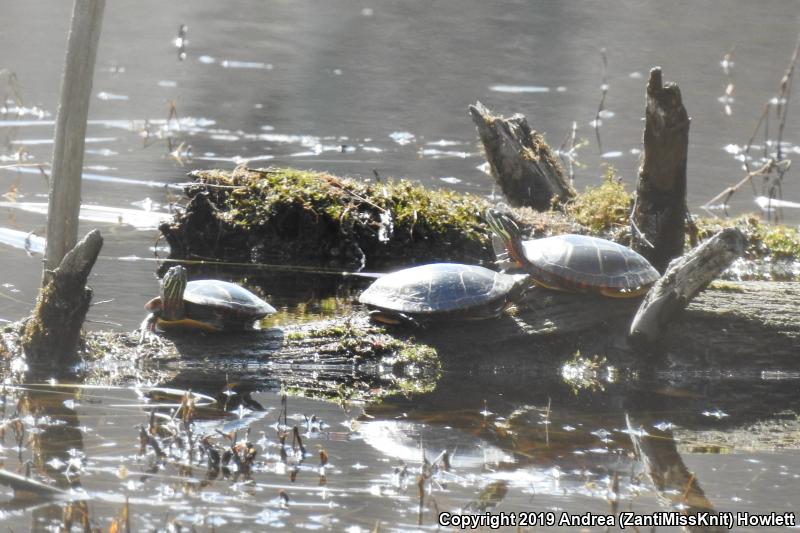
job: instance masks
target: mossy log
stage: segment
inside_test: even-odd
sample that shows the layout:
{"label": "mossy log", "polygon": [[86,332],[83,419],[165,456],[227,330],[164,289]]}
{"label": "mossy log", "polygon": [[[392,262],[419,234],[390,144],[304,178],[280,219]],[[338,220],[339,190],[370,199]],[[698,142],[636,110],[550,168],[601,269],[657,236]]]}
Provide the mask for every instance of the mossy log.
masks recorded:
{"label": "mossy log", "polygon": [[688,136],[690,120],[682,102],[679,87],[673,83],[663,84],[661,69],[657,67],[651,70],[647,87],[643,158],[637,185],[635,207],[632,217],[633,235],[633,248],[649,260],[657,270],[663,273],[672,259],[681,255],[684,249],[686,209],[686,174],[688,147]]}
{"label": "mossy log", "polygon": [[558,161],[541,134],[530,128],[525,117],[518,113],[507,119],[494,114],[481,103],[469,106],[470,115],[478,130],[492,174],[506,197],[510,205],[517,207],[530,207],[540,211],[549,210],[554,204],[563,203],[574,197],[575,193]]}
{"label": "mossy log", "polygon": [[98,229],[89,233],[65,255],[57,269],[48,276],[49,280],[39,293],[33,314],[25,323],[21,344],[28,363],[31,367],[56,371],[67,371],[70,366],[79,362],[78,349],[84,320],[90,304],[93,292],[86,284],[89,275],[102,247],[103,239]]}
{"label": "mossy log", "polygon": [[628,327],[639,301],[614,299],[536,289],[530,291],[513,316],[477,322],[450,322],[430,325],[424,329],[400,328],[389,330],[371,324],[363,311],[332,320],[253,332],[245,336],[211,335],[186,339],[160,340],[154,344],[139,345],[132,341],[111,357],[127,355],[162,361],[179,361],[185,365],[198,358],[231,364],[266,364],[271,369],[290,372],[294,368],[350,372],[363,365],[381,365],[389,373],[411,368],[431,369],[440,361],[444,365],[468,365],[487,360],[494,364],[514,365],[523,357],[556,367],[579,351],[586,356],[601,355],[620,367],[650,368],[666,365],[672,368],[703,369],[800,370],[800,283],[726,282],[700,293],[669,328],[678,334],[668,335],[661,345],[642,351],[627,342]]}
{"label": "mossy log", "polygon": [[489,231],[480,217],[489,204],[480,197],[451,191],[429,189],[405,180],[363,181],[337,177],[329,174],[284,168],[251,169],[241,166],[232,171],[195,171],[189,175],[196,181],[185,188],[190,200],[185,211],[160,228],[171,249],[170,258],[236,261],[278,265],[308,265],[352,270],[373,269],[440,261],[483,263],[494,259],[488,240]]}

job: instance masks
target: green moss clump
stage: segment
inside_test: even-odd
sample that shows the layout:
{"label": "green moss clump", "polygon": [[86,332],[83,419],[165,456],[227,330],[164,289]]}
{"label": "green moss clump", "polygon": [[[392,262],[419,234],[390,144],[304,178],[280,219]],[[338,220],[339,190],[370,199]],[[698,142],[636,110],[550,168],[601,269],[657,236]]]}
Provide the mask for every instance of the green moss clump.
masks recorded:
{"label": "green moss clump", "polygon": [[797,229],[781,225],[768,225],[762,224],[762,241],[766,247],[774,257],[788,259],[800,260],[800,233]]}
{"label": "green moss clump", "polygon": [[[190,195],[203,192],[213,204],[215,216],[229,226],[226,233],[248,235],[241,240],[248,248],[238,255],[266,262],[266,257],[253,257],[253,250],[272,259],[288,259],[303,263],[344,264],[366,260],[369,267],[379,267],[385,264],[397,264],[398,258],[404,258],[407,263],[455,260],[472,257],[478,260],[490,260],[488,230],[481,217],[488,204],[478,196],[441,189],[430,189],[406,180],[387,180],[379,182],[365,182],[324,173],[287,168],[250,169],[240,166],[232,172],[198,171],[191,174],[199,182],[188,189]],[[230,244],[237,239],[215,238],[214,243]],[[187,250],[199,255],[209,254],[207,250]],[[203,231],[218,231],[207,224]]]}
{"label": "green moss clump", "polygon": [[412,363],[428,367],[441,368],[441,361],[435,348],[424,344],[408,343],[397,351],[397,360],[407,363]]}
{"label": "green moss clump", "polygon": [[778,224],[765,223],[756,216],[751,214],[733,218],[710,218],[700,217],[694,220],[698,230],[697,235],[700,240],[705,240],[725,228],[732,227],[737,227],[743,231],[747,238],[746,256],[750,259],[759,259],[768,257],[779,260],[800,261],[800,232],[795,228]]}
{"label": "green moss clump", "polygon": [[632,195],[626,189],[613,167],[607,165],[602,184],[595,187],[589,187],[566,206],[566,212],[582,225],[587,227],[592,233],[601,234],[612,232],[628,226],[632,200]]}

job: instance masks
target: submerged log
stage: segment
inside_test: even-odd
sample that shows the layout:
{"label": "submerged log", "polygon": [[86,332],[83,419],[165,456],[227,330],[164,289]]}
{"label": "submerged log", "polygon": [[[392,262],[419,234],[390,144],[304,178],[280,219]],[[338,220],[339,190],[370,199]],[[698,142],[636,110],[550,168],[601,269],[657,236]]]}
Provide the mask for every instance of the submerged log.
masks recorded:
{"label": "submerged log", "polygon": [[523,115],[517,113],[508,119],[493,115],[481,102],[469,106],[469,112],[478,130],[492,174],[511,205],[517,207],[527,206],[541,211],[549,209],[556,203],[563,203],[574,197],[575,193],[558,161],[540,133],[531,129]]}
{"label": "submerged log", "polygon": [[663,84],[661,69],[657,67],[651,70],[647,88],[643,162],[639,172],[634,212],[632,216],[633,248],[648,259],[659,272],[664,272],[672,259],[681,255],[684,248],[686,209],[686,170],[690,119],[683,105],[679,88],[675,83]]}
{"label": "submerged log", "polygon": [[693,298],[729,267],[734,260],[744,254],[746,243],[746,236],[738,228],[727,228],[719,233],[679,259],[672,262],[663,277],[659,279],[647,294],[636,314],[630,328],[630,337],[637,342],[654,343],[663,334],[672,318],[686,307]]}
{"label": "submerged log", "polygon": [[71,250],[65,255],[57,269],[52,272],[47,283],[40,291],[33,314],[25,324],[21,344],[28,363],[31,367],[65,370],[79,361],[78,348],[83,324],[94,291],[85,285],[103,244],[103,238],[98,230],[92,230]]}
{"label": "submerged log", "polygon": [[748,282],[726,282],[719,288],[711,288],[699,294],[672,326],[682,334],[670,337],[659,346],[642,351],[627,342],[628,326],[639,302],[533,289],[520,304],[516,315],[478,322],[450,322],[430,325],[423,329],[399,328],[388,330],[372,325],[364,312],[356,312],[345,317],[304,325],[295,325],[252,333],[233,342],[228,335],[210,335],[199,338],[164,340],[153,346],[131,343],[116,354],[188,363],[195,358],[229,361],[233,364],[262,361],[271,368],[290,372],[294,368],[351,371],[356,365],[381,364],[388,372],[401,370],[406,365],[430,366],[435,359],[446,365],[465,365],[486,361],[492,364],[521,365],[520,358],[534,360],[556,367],[579,351],[586,356],[601,355],[620,367],[653,368],[653,354],[672,368],[777,370],[800,369],[800,309],[791,302],[800,300],[800,283]]}

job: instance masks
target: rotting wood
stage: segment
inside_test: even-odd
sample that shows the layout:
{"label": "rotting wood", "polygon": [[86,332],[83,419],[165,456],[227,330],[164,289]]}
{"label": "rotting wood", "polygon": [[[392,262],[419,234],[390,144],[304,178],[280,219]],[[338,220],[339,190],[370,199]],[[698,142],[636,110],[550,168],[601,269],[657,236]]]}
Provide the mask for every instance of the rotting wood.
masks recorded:
{"label": "rotting wood", "polygon": [[493,176],[502,190],[510,205],[517,207],[526,206],[542,211],[551,208],[554,202],[563,203],[575,196],[575,192],[568,180],[561,166],[540,133],[531,129],[523,115],[517,113],[508,119],[494,115],[481,102],[469,106],[469,111],[484,146],[487,160]]}
{"label": "rotting wood", "polygon": [[98,229],[89,233],[71,250],[65,255],[57,269],[51,273],[49,281],[40,291],[33,314],[25,324],[22,339],[22,347],[29,366],[36,368],[66,371],[70,365],[77,363],[79,359],[77,352],[81,336],[81,329],[91,301],[92,289],[86,286],[87,280],[102,247],[103,239]]}
{"label": "rotting wood", "polygon": [[45,263],[42,286],[47,285],[49,273],[57,267],[65,255],[77,243],[85,136],[96,55],[105,4],[105,0],[75,0],[69,37],[56,124],[52,169],[50,185]]}
{"label": "rotting wood", "polygon": [[674,83],[663,84],[661,68],[657,67],[651,70],[646,92],[646,112],[643,145],[643,160],[639,173],[634,210],[632,216],[633,248],[649,260],[657,270],[663,273],[672,259],[681,255],[684,249],[686,209],[686,173],[690,119],[683,104],[679,87]]}
{"label": "rotting wood", "polygon": [[637,312],[630,327],[630,337],[637,342],[654,343],[666,331],[670,322],[675,315],[684,309],[693,298],[724,271],[733,261],[745,252],[746,238],[739,228],[726,228],[684,256],[672,262],[666,272],[649,291]]}

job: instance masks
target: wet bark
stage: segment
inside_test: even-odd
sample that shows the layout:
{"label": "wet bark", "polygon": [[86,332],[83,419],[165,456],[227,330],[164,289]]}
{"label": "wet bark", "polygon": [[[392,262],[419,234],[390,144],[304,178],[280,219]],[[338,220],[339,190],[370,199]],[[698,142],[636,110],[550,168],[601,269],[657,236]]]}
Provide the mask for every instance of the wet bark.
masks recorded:
{"label": "wet bark", "polygon": [[562,203],[575,196],[575,192],[569,183],[561,166],[541,134],[531,129],[523,115],[516,114],[508,119],[493,115],[482,103],[478,102],[468,108],[480,136],[492,174],[510,204],[515,207],[528,206],[540,211],[546,210],[552,207],[553,203]]}
{"label": "wet bark", "polygon": [[672,259],[681,255],[684,247],[686,208],[686,171],[690,120],[683,105],[679,88],[675,83],[663,84],[661,69],[657,67],[651,70],[647,88],[644,139],[644,154],[637,185],[635,206],[632,218],[634,249],[648,259],[663,274]]}
{"label": "wet bark", "polygon": [[647,294],[636,314],[630,328],[631,339],[639,343],[655,343],[667,328],[674,316],[683,310],[694,297],[729,267],[732,262],[744,253],[746,244],[746,236],[738,228],[726,228],[681,258],[672,262],[663,277],[659,279]]}
{"label": "wet bark", "polygon": [[49,281],[40,291],[33,314],[25,324],[21,342],[29,367],[66,371],[69,367],[79,361],[78,351],[82,326],[91,301],[92,289],[86,286],[87,280],[102,247],[103,239],[98,230],[93,230],[71,250],[65,255],[57,269],[51,273]]}

